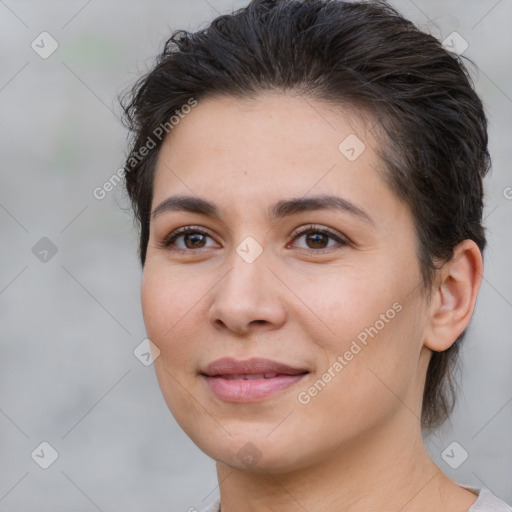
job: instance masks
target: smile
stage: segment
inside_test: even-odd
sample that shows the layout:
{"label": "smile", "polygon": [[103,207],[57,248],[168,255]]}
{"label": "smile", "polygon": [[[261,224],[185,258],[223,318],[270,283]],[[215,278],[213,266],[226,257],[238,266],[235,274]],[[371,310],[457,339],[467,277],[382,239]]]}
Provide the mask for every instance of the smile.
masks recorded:
{"label": "smile", "polygon": [[310,372],[303,368],[291,366],[271,360],[255,358],[243,361],[239,361],[229,358],[224,358],[216,361],[207,366],[200,375],[205,381],[210,392],[223,401],[240,403],[262,401],[283,390],[289,388],[304,378]]}

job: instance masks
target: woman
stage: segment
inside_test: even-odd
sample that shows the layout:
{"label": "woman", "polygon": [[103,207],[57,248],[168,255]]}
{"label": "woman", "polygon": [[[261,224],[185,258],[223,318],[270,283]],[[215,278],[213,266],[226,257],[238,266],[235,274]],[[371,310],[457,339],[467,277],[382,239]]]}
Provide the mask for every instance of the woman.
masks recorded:
{"label": "woman", "polygon": [[425,448],[422,434],[442,425],[454,406],[452,372],[461,340],[472,315],[483,272],[482,180],[489,167],[486,117],[461,61],[387,5],[376,2],[253,0],[247,8],[218,18],[206,29],[195,33],[177,32],[169,39],[154,69],[139,80],[124,105],[134,140],[125,168],[126,185],[140,228],[140,259],[143,267],[142,308],[148,337],[152,341],[159,384],[172,415],[196,445],[217,462],[220,497],[207,511],[341,511],[464,512],[512,510],[486,488],[477,489],[454,482],[432,461]]}

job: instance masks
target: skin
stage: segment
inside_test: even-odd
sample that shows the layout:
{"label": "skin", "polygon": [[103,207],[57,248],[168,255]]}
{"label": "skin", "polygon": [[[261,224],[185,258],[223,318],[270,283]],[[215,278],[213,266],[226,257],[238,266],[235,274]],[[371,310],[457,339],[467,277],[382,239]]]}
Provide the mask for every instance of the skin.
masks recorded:
{"label": "skin", "polygon": [[[200,449],[216,460],[223,512],[303,511],[314,512],[392,511],[411,512],[466,511],[477,496],[452,482],[431,460],[424,447],[420,425],[421,399],[431,350],[446,350],[466,327],[472,315],[482,275],[482,257],[475,243],[468,239],[457,246],[454,258],[440,269],[429,302],[422,288],[413,221],[410,211],[385,184],[374,138],[362,116],[320,101],[288,93],[268,92],[250,100],[219,97],[202,100],[168,135],[161,148],[156,169],[152,210],[168,197],[179,194],[194,195],[218,204],[221,214],[220,220],[189,212],[165,212],[151,220],[147,257],[142,280],[142,308],[148,336],[161,352],[154,364],[162,393],[177,422]],[[256,403],[230,403],[211,394],[199,372],[207,364],[221,357],[265,357],[311,371],[299,383]],[[272,222],[266,215],[268,206],[279,200],[325,193],[341,196],[356,204],[373,219],[373,224],[342,211],[309,211]],[[351,345],[361,331],[374,324],[397,302],[403,307],[331,381],[305,405],[298,401],[297,394],[311,387]],[[333,238],[308,239],[306,233],[294,240],[294,231],[312,224],[338,232],[349,244],[341,245]],[[349,161],[338,149],[339,143],[354,133],[367,147],[355,161]],[[171,232],[183,226],[196,226],[209,235],[195,240],[181,235],[169,249],[160,245]],[[256,261],[248,264],[235,250],[250,235],[263,249]],[[250,451],[253,464],[238,455]]]}

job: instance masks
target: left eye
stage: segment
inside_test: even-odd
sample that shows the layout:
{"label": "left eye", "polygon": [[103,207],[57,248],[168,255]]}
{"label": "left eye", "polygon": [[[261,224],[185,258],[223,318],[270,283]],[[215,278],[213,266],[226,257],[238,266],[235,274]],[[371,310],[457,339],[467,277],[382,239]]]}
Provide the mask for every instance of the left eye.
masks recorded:
{"label": "left eye", "polygon": [[[161,248],[168,248],[174,245],[174,249],[183,252],[188,252],[201,249],[208,246],[204,245],[206,238],[212,238],[209,234],[202,230],[192,226],[188,226],[172,232],[162,243]],[[314,247],[299,247],[299,248],[318,253],[329,249],[336,245],[343,246],[348,245],[348,242],[335,233],[327,229],[311,226],[293,235],[293,242],[305,236],[306,243]],[[184,247],[180,247],[175,242],[183,237]],[[327,245],[329,239],[334,240],[335,244]]]}
{"label": "left eye", "polygon": [[294,237],[294,241],[305,236],[306,243],[310,245],[313,244],[313,247],[302,247],[307,250],[312,250],[315,252],[322,252],[336,245],[336,244],[329,246],[325,246],[325,244],[329,238],[335,241],[340,246],[345,246],[349,244],[335,233],[324,228],[320,228],[315,226],[312,226],[298,233]]}

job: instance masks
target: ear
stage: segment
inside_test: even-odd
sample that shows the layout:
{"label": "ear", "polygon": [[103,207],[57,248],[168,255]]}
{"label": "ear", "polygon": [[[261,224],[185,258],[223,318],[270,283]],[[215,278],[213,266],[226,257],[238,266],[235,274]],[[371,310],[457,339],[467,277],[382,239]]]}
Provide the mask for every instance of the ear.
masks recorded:
{"label": "ear", "polygon": [[431,350],[440,352],[449,348],[468,325],[473,313],[477,295],[483,278],[483,260],[480,250],[474,241],[469,239],[461,242],[455,247],[452,259],[444,264],[438,271],[438,277],[435,287],[432,292],[429,308],[429,321],[425,334],[424,345]]}

